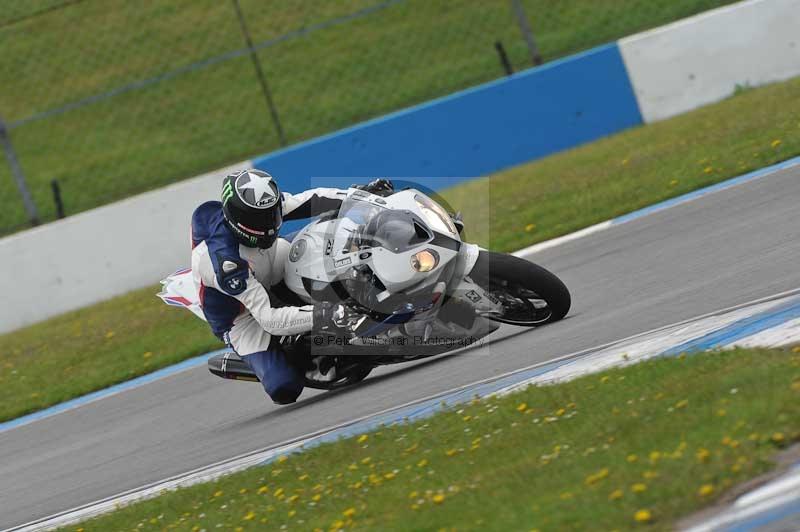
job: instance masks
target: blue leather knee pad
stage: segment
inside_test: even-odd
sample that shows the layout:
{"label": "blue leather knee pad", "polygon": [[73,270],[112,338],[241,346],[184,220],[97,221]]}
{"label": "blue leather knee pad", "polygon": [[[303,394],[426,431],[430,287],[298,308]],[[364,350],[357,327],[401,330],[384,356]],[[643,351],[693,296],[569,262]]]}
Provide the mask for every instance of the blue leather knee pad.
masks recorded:
{"label": "blue leather knee pad", "polygon": [[263,351],[241,357],[257,375],[265,391],[276,404],[287,404],[295,402],[304,388],[304,379],[300,371],[289,363],[286,355],[280,347],[276,348],[270,347],[268,351]]}

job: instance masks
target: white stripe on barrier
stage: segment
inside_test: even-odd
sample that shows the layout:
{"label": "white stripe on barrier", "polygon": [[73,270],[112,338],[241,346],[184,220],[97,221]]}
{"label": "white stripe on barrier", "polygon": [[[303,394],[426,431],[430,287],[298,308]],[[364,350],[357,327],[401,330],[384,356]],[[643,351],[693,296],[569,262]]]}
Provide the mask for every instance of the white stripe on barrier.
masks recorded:
{"label": "white stripe on barrier", "polygon": [[659,28],[621,39],[619,45],[644,122],[648,123],[668,118],[726,98],[734,94],[738,87],[745,88],[788,79],[800,75],[800,49],[797,37],[800,24],[800,0],[747,0],[696,15]]}

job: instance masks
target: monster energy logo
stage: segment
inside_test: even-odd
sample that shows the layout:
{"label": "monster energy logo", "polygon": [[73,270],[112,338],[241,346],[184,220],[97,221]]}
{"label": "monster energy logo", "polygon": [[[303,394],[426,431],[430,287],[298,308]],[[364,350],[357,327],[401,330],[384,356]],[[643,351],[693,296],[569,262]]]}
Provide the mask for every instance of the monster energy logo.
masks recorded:
{"label": "monster energy logo", "polygon": [[232,198],[234,193],[231,181],[226,181],[223,186],[222,193],[222,197],[221,197],[223,205],[224,205]]}

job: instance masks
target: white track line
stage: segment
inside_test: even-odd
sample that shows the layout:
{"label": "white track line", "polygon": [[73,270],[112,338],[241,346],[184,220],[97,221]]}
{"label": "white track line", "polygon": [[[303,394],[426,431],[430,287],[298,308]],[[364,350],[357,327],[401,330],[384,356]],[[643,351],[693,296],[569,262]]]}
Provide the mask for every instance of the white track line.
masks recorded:
{"label": "white track line", "polygon": [[124,492],[108,498],[18,526],[8,530],[29,532],[45,530],[68,525],[114,510],[122,506],[154,497],[165,491],[209,481],[253,466],[272,458],[298,450],[307,442],[322,435],[412,406],[458,394],[463,391],[506,378],[524,372],[570,359],[576,359],[614,346],[631,342],[649,335],[686,325],[701,320],[737,311],[750,306],[759,305],[794,295],[800,294],[800,287],[722,309],[594,347],[578,351],[553,359],[477,381],[418,399],[346,422],[337,424],[269,447],[215,463],[162,481]]}
{"label": "white track line", "polygon": [[[475,387],[519,373],[572,358],[578,358],[589,353],[697,320],[733,311],[751,305],[799,293],[799,288],[748,302],[634,335],[593,348],[583,350],[541,363],[475,382],[394,407],[325,429],[289,442],[220,462],[161,482],[136,489],[87,505],[28,523],[9,530],[22,531],[43,530],[69,524],[119,507],[123,499],[126,504],[152,497],[164,490],[210,480],[247,467],[258,462],[256,456],[262,461],[282,450],[286,451],[302,446],[303,442],[323,434],[396,410],[444,396],[452,395],[471,387]],[[800,157],[725,181],[634,212],[619,218],[634,219],[638,212],[643,216],[661,210],[660,206],[670,208],[698,198],[706,194],[724,190],[799,164]],[[514,252],[513,256],[524,257],[605,230],[615,225],[617,218],[599,223],[569,234],[542,242]],[[100,513],[92,512],[102,506]]]}

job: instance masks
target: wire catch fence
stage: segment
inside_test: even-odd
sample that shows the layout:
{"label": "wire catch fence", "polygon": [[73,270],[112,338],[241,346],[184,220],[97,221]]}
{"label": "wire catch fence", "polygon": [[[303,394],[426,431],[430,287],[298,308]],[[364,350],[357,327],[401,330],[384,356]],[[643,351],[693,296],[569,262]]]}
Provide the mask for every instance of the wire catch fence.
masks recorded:
{"label": "wire catch fence", "polygon": [[0,143],[4,147],[0,171],[0,235],[113,201],[486,81],[726,3],[732,0],[354,0],[287,2],[275,0],[101,0],[6,0],[0,15]]}

